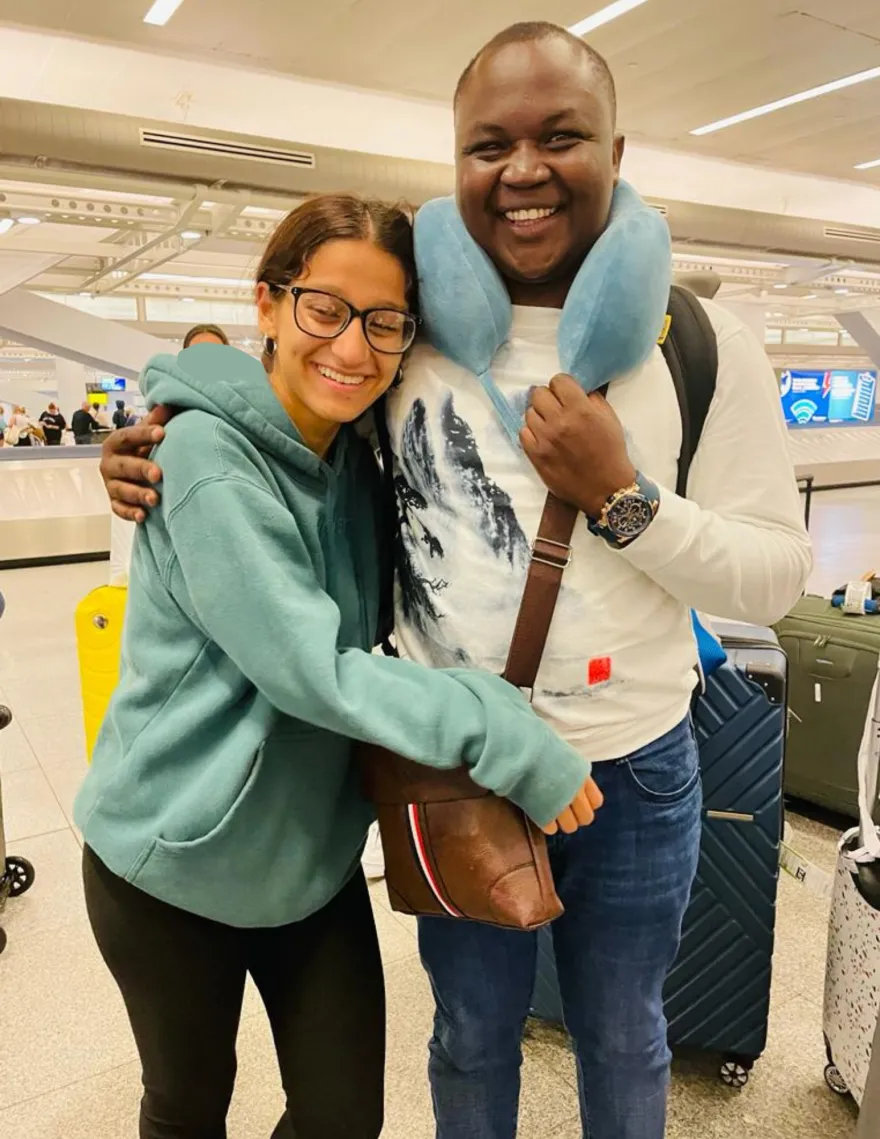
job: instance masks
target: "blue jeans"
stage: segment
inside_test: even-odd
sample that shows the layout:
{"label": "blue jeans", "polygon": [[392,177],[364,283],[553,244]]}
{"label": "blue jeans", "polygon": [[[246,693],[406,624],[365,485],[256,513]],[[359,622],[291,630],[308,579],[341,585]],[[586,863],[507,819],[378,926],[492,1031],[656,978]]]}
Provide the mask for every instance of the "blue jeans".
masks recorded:
{"label": "blue jeans", "polygon": [[[624,759],[595,765],[593,774],[606,799],[593,826],[548,840],[556,887],[567,911],[553,926],[554,945],[566,1020],[576,1051],[584,1139],[663,1139],[670,1063],[662,996],[665,981],[678,949],[682,922],[698,862],[702,802],[697,749],[689,718],[664,737]],[[437,1010],[429,1064],[438,1139],[515,1139],[518,1119],[522,1032],[528,1014],[536,964],[536,936],[453,919],[427,918],[420,921],[420,952],[434,991]]]}

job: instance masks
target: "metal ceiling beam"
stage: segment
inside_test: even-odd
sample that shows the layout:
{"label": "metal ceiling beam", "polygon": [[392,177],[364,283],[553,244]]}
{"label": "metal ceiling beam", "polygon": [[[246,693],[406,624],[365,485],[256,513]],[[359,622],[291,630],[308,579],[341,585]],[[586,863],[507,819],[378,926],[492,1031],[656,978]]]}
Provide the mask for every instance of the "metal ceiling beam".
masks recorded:
{"label": "metal ceiling beam", "polygon": [[36,190],[28,192],[0,181],[0,206],[9,212],[36,216],[49,221],[73,221],[117,229],[128,224],[172,224],[177,212],[172,204],[154,203],[121,200],[108,194],[98,197],[84,196],[78,189],[64,193]]}
{"label": "metal ceiling beam", "polygon": [[[164,180],[147,175],[127,176],[116,173],[105,173],[92,169],[68,169],[0,161],[0,181],[21,182],[72,188],[81,191],[85,189],[105,192],[112,197],[113,192],[183,199],[190,194],[195,184],[192,180]],[[287,212],[302,200],[301,196],[256,190],[226,190],[219,186],[212,186],[207,196],[209,201],[222,204],[241,201],[244,192],[246,205]]]}
{"label": "metal ceiling beam", "polygon": [[[122,281],[138,274],[129,272],[106,287],[94,288],[109,278],[111,273],[118,274],[127,266],[146,260],[148,266],[153,267],[173,259],[190,246],[178,237],[192,222],[193,217],[203,208],[207,193],[204,187],[198,187],[193,192],[193,199],[177,214],[177,219],[171,226],[115,259],[109,260],[105,267],[84,282],[81,287],[82,291],[110,292],[119,287]],[[138,271],[143,272],[146,267]]]}
{"label": "metal ceiling beam", "polygon": [[[178,235],[189,225],[196,226],[192,219],[202,215],[204,203],[200,198],[185,208],[165,240],[157,243],[148,242],[137,250],[136,257],[131,255],[114,263],[110,269],[112,280],[106,281],[106,270],[97,276],[106,282],[96,290],[99,294],[104,295],[117,291],[124,286],[135,286],[141,273],[151,271],[174,259],[184,252],[199,248],[207,236],[215,231],[221,234],[236,223],[247,203],[243,194],[238,200],[226,203],[212,203],[207,212],[210,218],[210,227],[200,239],[184,242]],[[118,277],[122,264],[136,262],[136,268],[124,277]],[[149,255],[145,258],[141,255],[145,252]]]}
{"label": "metal ceiling beam", "polygon": [[820,280],[825,277],[837,274],[842,270],[850,266],[851,262],[844,260],[835,259],[830,261],[798,266],[787,270],[783,275],[783,280],[790,285],[809,284]]}

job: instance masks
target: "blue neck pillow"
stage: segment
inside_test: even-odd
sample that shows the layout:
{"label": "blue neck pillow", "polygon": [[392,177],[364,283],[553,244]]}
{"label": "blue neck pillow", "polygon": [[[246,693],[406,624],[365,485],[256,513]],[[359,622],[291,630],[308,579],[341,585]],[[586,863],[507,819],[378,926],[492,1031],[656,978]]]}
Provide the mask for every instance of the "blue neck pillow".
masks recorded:
{"label": "blue neck pillow", "polygon": [[[642,365],[653,351],[664,324],[671,281],[671,242],[667,224],[658,211],[645,205],[632,187],[621,180],[615,189],[608,226],[579,269],[564,306],[558,332],[558,350],[561,368],[591,392]],[[509,338],[512,321],[512,306],[505,284],[489,257],[467,232],[453,197],[430,200],[417,212],[414,229],[423,328],[429,342],[441,353],[479,378],[508,434],[517,445],[522,421],[492,380],[491,367],[496,354]]]}

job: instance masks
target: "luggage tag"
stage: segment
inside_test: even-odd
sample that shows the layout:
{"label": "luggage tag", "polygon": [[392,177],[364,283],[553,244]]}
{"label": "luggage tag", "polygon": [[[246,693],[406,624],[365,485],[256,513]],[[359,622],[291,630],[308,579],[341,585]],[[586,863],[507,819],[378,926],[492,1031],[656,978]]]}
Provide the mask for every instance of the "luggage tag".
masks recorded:
{"label": "luggage tag", "polygon": [[847,615],[865,615],[867,611],[867,604],[872,598],[872,582],[861,580],[847,583],[842,606],[842,612]]}
{"label": "luggage tag", "polygon": [[812,863],[798,853],[792,844],[793,830],[790,824],[786,822],[779,855],[780,867],[810,892],[814,896],[830,900],[833,892],[833,876]]}

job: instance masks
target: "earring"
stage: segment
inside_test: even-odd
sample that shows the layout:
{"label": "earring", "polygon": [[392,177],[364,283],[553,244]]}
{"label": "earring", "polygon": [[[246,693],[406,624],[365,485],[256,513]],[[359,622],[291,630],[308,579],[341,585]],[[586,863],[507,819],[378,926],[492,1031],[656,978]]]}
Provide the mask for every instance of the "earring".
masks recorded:
{"label": "earring", "polygon": [[271,357],[275,356],[276,347],[276,343],[273,338],[266,336],[264,339],[264,355]]}
{"label": "earring", "polygon": [[404,376],[404,370],[401,364],[390,386],[393,389],[398,388],[402,383]]}

